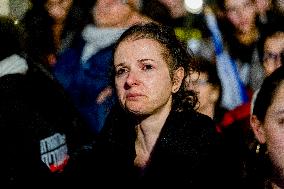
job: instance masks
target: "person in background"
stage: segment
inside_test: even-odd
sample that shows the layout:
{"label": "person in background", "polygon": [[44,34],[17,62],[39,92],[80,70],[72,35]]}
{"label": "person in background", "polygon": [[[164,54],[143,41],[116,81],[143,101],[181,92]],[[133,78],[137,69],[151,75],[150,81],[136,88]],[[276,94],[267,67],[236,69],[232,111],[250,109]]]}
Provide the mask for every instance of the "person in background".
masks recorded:
{"label": "person in background", "polygon": [[[267,23],[267,27],[263,30],[264,32],[263,37],[261,43],[262,45],[260,49],[260,53],[262,60],[262,64],[264,69],[265,77],[267,77],[270,75],[277,69],[283,65],[284,41],[284,30],[283,26],[280,21],[281,20],[275,19],[274,22]],[[251,149],[254,153],[255,151],[255,157],[256,157],[254,166],[256,170],[258,170],[257,164],[263,160],[267,158],[265,154],[265,147],[261,144],[258,141],[256,137],[254,137],[254,144]],[[253,112],[257,97],[260,89],[259,89],[254,92],[250,107],[250,123],[251,125],[251,120],[253,116]],[[259,176],[263,176],[264,173],[260,170],[259,173],[263,175],[258,175],[257,171],[256,171],[251,174],[252,175],[254,174]],[[264,183],[261,183],[256,182],[254,183],[262,184]]]}
{"label": "person in background", "polygon": [[[266,38],[267,33],[266,35],[267,30],[271,30],[270,27],[275,28],[274,24],[275,25],[278,27],[279,23],[281,23],[284,17],[284,14],[280,12],[279,12],[278,8],[280,8],[280,6],[276,4],[278,2],[275,0],[256,0],[255,2],[257,10],[257,25],[260,29],[261,33],[264,33],[261,39]],[[262,48],[261,44],[260,42],[260,48]]]}
{"label": "person in background", "polygon": [[169,20],[172,27],[176,28],[177,27],[186,27],[189,21],[188,13],[184,5],[184,1],[182,0],[157,0],[167,7],[170,12],[171,20]]}
{"label": "person in background", "polygon": [[26,53],[36,62],[42,63],[46,68],[50,69],[55,63],[57,59],[57,55],[65,49],[72,46],[73,40],[77,33],[81,31],[82,27],[85,22],[85,14],[82,7],[83,7],[82,2],[75,0],[32,0],[32,5],[30,9],[26,12],[23,18],[20,22],[25,29],[27,36],[27,43],[25,49]]}
{"label": "person in background", "polygon": [[88,133],[84,131],[85,125],[83,121],[65,93],[60,85],[47,73],[39,69],[28,59],[24,55],[22,41],[23,31],[18,25],[14,25],[14,21],[6,17],[1,17],[0,20],[0,121],[1,133],[0,142],[1,154],[0,161],[3,162],[2,169],[4,174],[0,179],[1,184],[7,187],[21,187],[26,186],[39,188],[45,186],[54,187],[61,183],[63,184],[68,182],[67,175],[74,171],[76,166],[80,166],[79,159],[85,155],[92,145],[92,138],[87,135]]}
{"label": "person in background", "polygon": [[[236,156],[241,155],[239,157],[241,161],[241,175],[243,175],[243,180],[246,185],[252,187],[257,180],[258,171],[255,171],[260,154],[259,153],[259,145],[256,139],[250,126],[250,119],[256,97],[259,90],[258,88],[254,93],[250,102],[231,111],[225,113],[222,121],[220,127],[224,136],[229,136],[225,138],[229,141],[227,143],[234,146],[235,151],[239,150]],[[275,23],[271,23],[267,24],[268,27],[263,30],[263,37],[260,41],[259,54],[262,61],[263,69],[266,77],[272,73],[276,69],[281,66],[281,62],[280,57],[283,50],[283,37],[281,34],[283,30],[283,27],[280,22],[275,19]]]}
{"label": "person in background", "polygon": [[151,18],[155,21],[161,24],[167,25],[171,25],[172,23],[172,19],[170,9],[159,0],[142,0],[141,14],[146,15]]}
{"label": "person in background", "polygon": [[246,87],[248,91],[253,92],[258,89],[261,84],[264,77],[263,69],[260,62],[259,55],[258,43],[261,37],[261,32],[256,24],[257,14],[255,3],[251,0],[242,0],[238,1],[232,0],[225,0],[221,1],[218,1],[219,7],[224,17],[219,17],[219,23],[223,36],[226,47],[235,64],[235,68],[241,80]]}
{"label": "person in background", "polygon": [[273,15],[269,15],[274,13],[271,11],[273,7],[272,6],[272,0],[256,0],[255,2],[258,18],[258,22],[261,24],[267,24],[270,20],[271,18],[269,17]]}
{"label": "person in background", "polygon": [[[3,182],[7,186],[12,186],[18,184],[22,184],[25,182],[32,182],[28,177],[41,181],[50,180],[51,175],[48,169],[40,159],[40,148],[35,148],[31,140],[20,140],[25,138],[24,133],[16,127],[10,121],[10,125],[4,122],[6,117],[5,114],[9,114],[9,112],[13,106],[9,106],[9,100],[7,100],[5,90],[13,101],[13,97],[21,94],[10,92],[13,85],[13,83],[7,85],[6,78],[24,74],[27,72],[28,67],[25,59],[18,55],[21,50],[21,44],[19,40],[20,32],[11,19],[1,16],[0,19],[0,37],[1,41],[0,50],[0,84],[1,98],[0,102],[1,106],[0,120],[1,130],[1,148],[2,154],[0,159],[3,164],[2,169],[5,174],[1,179],[1,185]],[[17,144],[17,141],[23,144],[21,145]],[[22,133],[17,135],[22,137],[16,136],[18,132]],[[16,114],[13,119],[17,118]],[[22,154],[26,151],[25,155]],[[11,103],[17,103],[16,101]],[[10,109],[6,109],[7,106]],[[18,99],[22,97],[19,96]],[[10,117],[12,117],[11,113]]]}
{"label": "person in background", "polygon": [[[262,60],[262,64],[264,71],[264,73],[266,77],[273,73],[276,69],[282,65],[281,58],[281,54],[283,54],[284,52],[284,28],[282,22],[279,21],[281,20],[275,19],[275,21],[268,24],[267,23],[267,27],[263,30],[264,32],[262,40],[261,39],[260,57]],[[259,90],[256,90],[253,95],[252,101],[251,104],[251,111],[252,111],[257,94]]]}
{"label": "person in background", "polygon": [[278,19],[276,23],[271,23],[265,30],[264,36],[263,39],[263,55],[262,57],[263,61],[263,65],[265,76],[269,75],[275,70],[282,65],[281,58],[281,53],[284,53],[284,27],[281,21],[279,20]]}
{"label": "person in background", "polygon": [[[193,90],[197,92],[199,104],[198,105],[197,111],[203,114],[210,116],[214,120],[216,129],[224,141],[224,145],[226,146],[226,151],[231,155],[229,158],[232,163],[231,168],[234,168],[235,172],[235,178],[239,178],[238,183],[241,188],[245,188],[250,184],[246,175],[250,168],[251,167],[246,166],[253,161],[253,157],[250,153],[248,142],[255,138],[246,130],[248,129],[243,126],[244,122],[243,120],[233,120],[233,122],[228,125],[224,125],[224,119],[225,119],[232,114],[232,112],[220,106],[220,100],[222,93],[221,82],[218,76],[217,72],[216,65],[204,59],[197,58],[196,63],[197,71],[191,73],[187,80],[188,84],[187,86],[189,90]],[[241,114],[240,111],[236,113]]]}
{"label": "person in background", "polygon": [[198,94],[198,99],[199,103],[197,111],[206,115],[210,117],[217,123],[221,121],[223,116],[223,115],[226,111],[225,109],[221,107],[220,103],[222,95],[222,89],[221,82],[218,75],[216,68],[216,65],[201,57],[196,59],[196,63],[198,68],[198,72],[195,72],[191,73],[189,77],[187,77],[187,82],[188,82],[187,86],[189,90],[195,90]]}
{"label": "person in background", "polygon": [[[112,59],[113,44],[126,29],[136,23],[143,23],[151,21],[153,20],[147,16],[147,10],[143,9],[142,4],[143,6],[142,0],[131,0],[127,1],[117,0],[96,0],[92,6],[91,17],[90,23],[85,26],[83,30],[76,46],[67,50],[61,54],[53,70],[54,75],[62,85],[70,96],[83,117],[89,125],[91,134],[98,135],[103,127],[105,119],[116,99],[111,86],[111,81],[109,73]],[[147,7],[151,7],[150,4],[156,1],[151,1],[147,3]],[[141,14],[141,11],[146,14]],[[157,3],[153,5],[158,5]]]}
{"label": "person in background", "polygon": [[[274,189],[283,188],[284,184],[284,177],[283,150],[284,146],[283,141],[283,123],[284,91],[284,67],[281,66],[268,76],[267,76],[262,85],[256,98],[254,107],[253,107],[251,119],[251,126],[256,138],[261,145],[259,149],[262,158],[258,165],[259,178],[258,179],[258,188],[272,188]],[[282,63],[283,65],[283,58]]]}
{"label": "person in background", "polygon": [[241,188],[247,187],[250,188],[254,175],[249,173],[254,172],[255,150],[256,145],[253,133],[250,126],[250,119],[251,101],[253,94],[260,86],[264,77],[263,68],[260,61],[259,45],[261,37],[261,32],[256,24],[257,13],[254,1],[250,0],[242,0],[238,1],[232,0],[226,0],[222,1],[217,1],[222,14],[216,14],[218,17],[218,24],[223,35],[222,36],[224,40],[224,48],[228,53],[227,62],[218,65],[220,70],[227,65],[231,66],[231,71],[229,76],[226,75],[227,72],[223,72],[218,76],[225,82],[227,77],[230,78],[234,73],[239,85],[231,84],[227,82],[228,85],[224,86],[223,92],[229,89],[232,90],[241,88],[241,93],[232,94],[229,99],[235,99],[238,94],[242,97],[242,101],[224,114],[223,120],[219,123],[219,127],[224,137],[226,142],[232,149],[233,158],[238,162],[236,165],[239,171]]}
{"label": "person in background", "polygon": [[283,15],[284,13],[284,2],[281,0],[272,0],[273,8],[274,6],[274,11],[278,12],[278,13]]}
{"label": "person in background", "polygon": [[106,124],[101,132],[94,149],[94,155],[93,176],[102,180],[106,179],[112,181],[117,185],[143,187],[151,185],[200,188],[215,187],[219,188],[228,181],[227,177],[231,179],[229,168],[225,174],[224,167],[228,168],[226,162],[221,160],[226,157],[222,152],[222,146],[214,126],[214,122],[208,116],[195,112],[197,97],[195,93],[186,89],[185,78],[191,69],[193,58],[177,38],[172,28],[153,23],[134,25],[124,32],[115,45],[113,66],[114,70],[114,83],[119,102],[114,106],[107,119]]}

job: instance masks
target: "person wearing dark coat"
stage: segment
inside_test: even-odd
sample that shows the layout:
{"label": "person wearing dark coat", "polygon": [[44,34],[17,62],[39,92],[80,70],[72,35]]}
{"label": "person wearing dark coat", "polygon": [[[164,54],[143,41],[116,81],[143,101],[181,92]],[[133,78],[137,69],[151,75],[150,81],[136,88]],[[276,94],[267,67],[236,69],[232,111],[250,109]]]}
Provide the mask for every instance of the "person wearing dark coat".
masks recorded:
{"label": "person wearing dark coat", "polygon": [[86,135],[84,122],[70,102],[69,98],[61,87],[47,70],[38,63],[31,61],[22,54],[18,30],[11,19],[4,17],[0,19],[0,27],[1,49],[9,49],[9,51],[1,51],[0,68],[0,126],[1,130],[0,145],[1,151],[0,162],[3,164],[1,170],[3,173],[0,179],[0,183],[6,186],[26,186],[33,187],[52,186],[63,183],[68,182],[68,175],[72,175],[79,163],[79,159],[82,158],[91,146],[92,138]]}
{"label": "person wearing dark coat", "polygon": [[95,178],[98,182],[103,181],[103,186],[127,186],[144,187],[157,186],[197,188],[228,188],[227,182],[232,179],[221,139],[217,133],[212,118],[196,112],[195,107],[197,100],[196,94],[192,90],[188,91],[185,86],[185,77],[193,67],[193,58],[177,39],[172,29],[168,27],[153,23],[134,25],[124,32],[115,45],[113,67],[114,81],[118,102],[111,111],[93,149],[93,164],[90,171],[91,178]]}

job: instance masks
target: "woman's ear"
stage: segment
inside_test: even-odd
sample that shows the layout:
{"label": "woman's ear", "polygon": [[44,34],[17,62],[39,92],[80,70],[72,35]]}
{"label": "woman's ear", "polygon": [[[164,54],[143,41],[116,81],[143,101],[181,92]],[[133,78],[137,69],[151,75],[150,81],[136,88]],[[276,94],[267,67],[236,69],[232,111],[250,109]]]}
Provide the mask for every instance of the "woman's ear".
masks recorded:
{"label": "woman's ear", "polygon": [[250,118],[250,124],[254,133],[254,134],[256,138],[259,142],[259,143],[264,144],[266,141],[265,132],[263,126],[263,124],[259,121],[255,115],[252,115]]}
{"label": "woman's ear", "polygon": [[184,74],[184,68],[181,67],[179,68],[178,69],[174,71],[173,80],[172,93],[176,93],[179,89],[181,85],[183,79],[185,75],[184,76],[185,72]]}

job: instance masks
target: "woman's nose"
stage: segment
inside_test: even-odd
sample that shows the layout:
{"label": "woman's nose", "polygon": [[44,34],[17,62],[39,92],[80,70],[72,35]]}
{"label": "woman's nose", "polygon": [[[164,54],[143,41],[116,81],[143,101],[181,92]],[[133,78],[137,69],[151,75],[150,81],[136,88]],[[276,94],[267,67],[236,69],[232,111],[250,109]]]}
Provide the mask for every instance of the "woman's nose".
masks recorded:
{"label": "woman's nose", "polygon": [[129,86],[134,86],[138,84],[139,83],[138,78],[138,73],[137,73],[133,71],[129,71],[128,75],[126,79],[126,84]]}

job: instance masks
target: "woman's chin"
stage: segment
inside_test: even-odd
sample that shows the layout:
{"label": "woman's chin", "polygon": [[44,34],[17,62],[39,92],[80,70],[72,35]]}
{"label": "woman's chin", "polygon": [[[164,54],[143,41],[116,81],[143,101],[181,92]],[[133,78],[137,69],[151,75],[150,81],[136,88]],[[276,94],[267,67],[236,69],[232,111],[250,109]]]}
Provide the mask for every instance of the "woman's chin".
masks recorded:
{"label": "woman's chin", "polygon": [[144,114],[142,110],[140,109],[131,108],[127,108],[127,111],[131,113],[132,114],[139,116],[139,115],[143,115]]}

